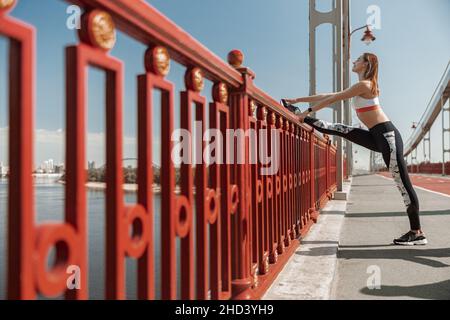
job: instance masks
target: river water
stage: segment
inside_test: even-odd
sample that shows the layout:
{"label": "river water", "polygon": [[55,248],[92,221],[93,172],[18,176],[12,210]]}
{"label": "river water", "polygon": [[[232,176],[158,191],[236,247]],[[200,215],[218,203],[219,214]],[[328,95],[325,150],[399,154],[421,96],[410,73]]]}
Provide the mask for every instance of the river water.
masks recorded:
{"label": "river water", "polygon": [[[88,208],[88,243],[89,249],[88,253],[89,269],[88,281],[89,285],[89,299],[104,299],[105,275],[105,196],[104,191],[87,190]],[[46,182],[35,184],[35,200],[36,224],[46,221],[64,221],[64,186],[58,183]],[[6,233],[7,229],[7,181],[0,178],[0,299],[6,298],[6,241],[7,237]],[[154,226],[156,299],[160,298],[160,256],[161,252],[160,245],[160,208],[161,206],[160,195],[156,194],[154,197]],[[127,299],[136,299],[137,264],[134,259],[126,259],[126,275]],[[125,193],[124,200],[127,204],[132,204],[136,203],[136,193]],[[51,254],[49,260],[53,259]]]}

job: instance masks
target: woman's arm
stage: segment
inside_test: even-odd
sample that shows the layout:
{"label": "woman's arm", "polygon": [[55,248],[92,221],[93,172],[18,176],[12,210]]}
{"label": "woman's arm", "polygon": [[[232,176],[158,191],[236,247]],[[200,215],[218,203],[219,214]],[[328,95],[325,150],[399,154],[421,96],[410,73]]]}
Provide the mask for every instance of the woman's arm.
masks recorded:
{"label": "woman's arm", "polygon": [[355,96],[361,95],[370,91],[367,85],[361,82],[360,82],[345,90],[340,92],[334,93],[320,100],[317,104],[312,107],[312,112],[316,112],[321,109],[329,105],[331,105],[339,101],[349,99]]}
{"label": "woman's arm", "polygon": [[292,99],[296,101],[293,103],[306,102],[316,102],[329,97],[333,95],[335,93],[324,93],[322,94],[315,95],[304,97],[300,97],[296,99]]}
{"label": "woman's arm", "polygon": [[325,94],[314,95],[305,97],[301,97],[293,99],[283,99],[289,104],[295,104],[301,102],[317,102],[334,94],[332,93],[323,93]]}

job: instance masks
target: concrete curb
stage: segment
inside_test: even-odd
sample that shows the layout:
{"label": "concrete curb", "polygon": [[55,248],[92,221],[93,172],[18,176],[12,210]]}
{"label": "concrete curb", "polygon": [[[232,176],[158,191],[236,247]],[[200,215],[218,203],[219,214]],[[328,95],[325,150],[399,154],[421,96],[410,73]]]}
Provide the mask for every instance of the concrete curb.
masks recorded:
{"label": "concrete curb", "polygon": [[[308,299],[321,300],[325,300],[330,299],[333,282],[337,265],[337,254],[341,229],[346,210],[347,204],[347,200],[330,200],[323,209],[321,209],[318,221],[311,229],[307,235],[301,242],[302,243],[286,264],[271,286],[262,298],[262,300],[304,300]],[[350,192],[352,180],[343,183],[343,192]]]}

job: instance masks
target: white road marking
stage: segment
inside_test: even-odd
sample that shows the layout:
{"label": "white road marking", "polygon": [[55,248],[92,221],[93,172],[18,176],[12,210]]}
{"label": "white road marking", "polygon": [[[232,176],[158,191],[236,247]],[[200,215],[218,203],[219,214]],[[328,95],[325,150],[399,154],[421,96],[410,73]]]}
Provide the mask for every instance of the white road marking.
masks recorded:
{"label": "white road marking", "polygon": [[[439,195],[450,198],[450,195],[446,194],[431,190],[415,185],[414,186],[414,187],[422,190],[437,194],[438,195]],[[393,181],[393,179],[391,178],[386,177],[380,174],[375,174],[385,179]]]}

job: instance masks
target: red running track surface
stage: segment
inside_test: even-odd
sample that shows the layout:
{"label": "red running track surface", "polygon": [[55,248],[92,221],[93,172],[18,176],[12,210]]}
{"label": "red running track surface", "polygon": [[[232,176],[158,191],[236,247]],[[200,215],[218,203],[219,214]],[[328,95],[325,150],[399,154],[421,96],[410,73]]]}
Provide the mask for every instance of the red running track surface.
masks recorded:
{"label": "red running track surface", "polygon": [[[450,196],[450,178],[447,176],[443,177],[435,176],[437,177],[432,176],[416,174],[409,174],[410,179],[413,185],[427,189],[433,191],[442,193]],[[385,177],[393,179],[392,178],[391,174],[388,172],[379,172],[378,174]]]}

